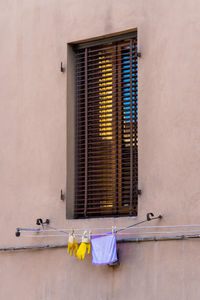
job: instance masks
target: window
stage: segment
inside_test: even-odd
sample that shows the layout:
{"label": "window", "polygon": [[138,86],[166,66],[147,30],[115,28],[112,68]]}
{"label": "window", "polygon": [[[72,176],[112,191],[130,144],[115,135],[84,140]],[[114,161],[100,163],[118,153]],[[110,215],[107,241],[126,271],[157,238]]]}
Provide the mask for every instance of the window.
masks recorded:
{"label": "window", "polygon": [[137,215],[138,181],[138,136],[137,132],[138,114],[137,105],[138,101],[137,82],[137,32],[132,33],[125,36],[116,37],[112,39],[107,39],[76,45],[75,49],[76,57],[76,111],[75,180],[75,217],[79,218],[84,217],[113,216],[124,215]]}

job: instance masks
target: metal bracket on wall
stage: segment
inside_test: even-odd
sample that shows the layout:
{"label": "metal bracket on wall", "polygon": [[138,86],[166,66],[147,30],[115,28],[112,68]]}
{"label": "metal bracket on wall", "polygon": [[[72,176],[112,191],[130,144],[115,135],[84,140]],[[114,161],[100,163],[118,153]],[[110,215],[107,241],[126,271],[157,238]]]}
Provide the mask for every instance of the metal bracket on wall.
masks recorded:
{"label": "metal bracket on wall", "polygon": [[63,63],[61,61],[60,70],[63,74],[65,72],[65,68],[63,67]]}
{"label": "metal bracket on wall", "polygon": [[46,219],[46,220],[44,223],[43,220],[40,218],[39,217],[36,221],[36,225],[48,225],[50,223],[50,219]]}
{"label": "metal bracket on wall", "polygon": [[60,198],[63,202],[65,200],[65,196],[62,190],[62,188],[60,194]]}
{"label": "metal bracket on wall", "polygon": [[[41,228],[23,228],[20,227],[16,228],[16,234],[15,232],[16,237],[20,237],[22,231],[29,232],[29,231],[32,232],[40,232],[41,230]],[[50,219],[46,219],[46,220],[44,223],[43,220],[40,218],[39,217],[36,221],[36,225],[41,225],[43,230],[44,230],[44,225],[46,225],[50,224]]]}
{"label": "metal bracket on wall", "polygon": [[157,216],[159,217],[154,217],[154,214],[150,212],[151,213],[147,213],[146,218],[147,216],[147,221],[150,221],[156,219],[162,219],[163,218],[162,215]]}

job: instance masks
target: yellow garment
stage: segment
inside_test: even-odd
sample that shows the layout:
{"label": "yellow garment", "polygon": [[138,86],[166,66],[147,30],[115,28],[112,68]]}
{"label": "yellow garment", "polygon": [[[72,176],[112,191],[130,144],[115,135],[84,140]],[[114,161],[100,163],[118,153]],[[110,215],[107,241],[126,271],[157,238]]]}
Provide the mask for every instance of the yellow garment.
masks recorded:
{"label": "yellow garment", "polygon": [[90,254],[91,246],[91,244],[89,243],[82,242],[79,247],[76,256],[77,254],[77,256],[79,260],[83,260],[85,257],[86,251],[88,248],[88,254]]}
{"label": "yellow garment", "polygon": [[72,243],[68,242],[68,255],[69,253],[72,257],[73,255],[73,250],[74,252],[75,257],[77,255],[78,243],[76,241]]}

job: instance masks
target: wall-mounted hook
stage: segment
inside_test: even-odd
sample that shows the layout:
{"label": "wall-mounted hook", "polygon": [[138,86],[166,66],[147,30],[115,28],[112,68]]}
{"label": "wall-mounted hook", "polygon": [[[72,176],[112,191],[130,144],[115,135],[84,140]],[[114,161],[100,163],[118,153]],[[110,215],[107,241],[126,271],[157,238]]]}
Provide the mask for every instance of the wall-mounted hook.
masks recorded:
{"label": "wall-mounted hook", "polygon": [[154,217],[154,214],[152,213],[147,213],[147,217],[146,215],[147,219],[147,221],[149,221],[153,218],[150,217]]}
{"label": "wall-mounted hook", "polygon": [[36,221],[36,225],[42,225],[43,224],[43,220],[40,218],[39,217]]}
{"label": "wall-mounted hook", "polygon": [[65,196],[62,190],[62,188],[60,194],[60,198],[63,202],[65,200]]}
{"label": "wall-mounted hook", "polygon": [[156,217],[155,218],[153,213],[147,213],[146,218],[147,216],[147,221],[149,221],[157,219],[161,219],[164,217],[161,215],[159,215]]}
{"label": "wall-mounted hook", "polygon": [[60,70],[63,74],[65,72],[65,68],[63,67],[63,63],[61,61]]}
{"label": "wall-mounted hook", "polygon": [[20,230],[18,228],[15,234],[17,238],[18,237],[20,236]]}
{"label": "wall-mounted hook", "polygon": [[46,219],[46,220],[44,223],[43,220],[40,218],[39,217],[36,221],[36,225],[48,225],[50,223],[50,219]]}

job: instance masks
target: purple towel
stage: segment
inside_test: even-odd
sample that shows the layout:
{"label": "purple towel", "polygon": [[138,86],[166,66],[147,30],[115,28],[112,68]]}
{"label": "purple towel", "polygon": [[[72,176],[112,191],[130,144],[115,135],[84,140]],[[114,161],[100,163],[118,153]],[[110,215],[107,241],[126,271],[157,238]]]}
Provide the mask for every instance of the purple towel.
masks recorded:
{"label": "purple towel", "polygon": [[117,261],[117,257],[116,240],[116,233],[112,234],[113,233],[106,235],[93,235],[91,236],[92,256],[92,263],[97,265],[101,265],[113,263],[113,262]]}

